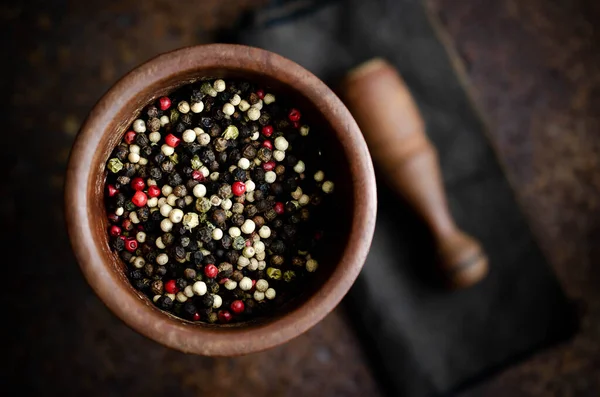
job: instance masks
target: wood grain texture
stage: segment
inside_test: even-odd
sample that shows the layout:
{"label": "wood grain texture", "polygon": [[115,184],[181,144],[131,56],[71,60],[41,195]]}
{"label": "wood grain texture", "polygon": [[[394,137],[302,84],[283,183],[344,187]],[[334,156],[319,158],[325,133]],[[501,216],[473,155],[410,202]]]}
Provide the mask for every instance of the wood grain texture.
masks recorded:
{"label": "wood grain texture", "polygon": [[449,286],[453,288],[466,288],[478,282],[488,273],[488,262],[479,242],[467,235],[458,228],[449,211],[441,178],[436,152],[426,135],[424,122],[408,89],[393,66],[383,59],[375,58],[364,63],[351,70],[341,84],[340,89],[342,97],[357,121],[366,140],[376,165],[384,177],[397,194],[401,195],[423,220],[428,227],[434,239],[439,259],[439,270]]}

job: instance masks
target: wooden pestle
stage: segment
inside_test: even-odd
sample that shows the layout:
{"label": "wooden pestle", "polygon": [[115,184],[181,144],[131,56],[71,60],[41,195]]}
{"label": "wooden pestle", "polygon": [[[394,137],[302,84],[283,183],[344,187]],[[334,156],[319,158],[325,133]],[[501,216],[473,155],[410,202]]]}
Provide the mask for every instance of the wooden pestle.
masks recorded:
{"label": "wooden pestle", "polygon": [[464,288],[475,284],[487,274],[488,262],[480,244],[457,227],[449,211],[442,182],[436,151],[426,136],[424,122],[410,93],[396,69],[383,59],[375,58],[360,65],[350,71],[341,84],[340,93],[343,100],[355,118],[364,136],[376,166],[392,188],[405,199],[424,221],[432,233],[438,256],[439,269],[451,288]]}

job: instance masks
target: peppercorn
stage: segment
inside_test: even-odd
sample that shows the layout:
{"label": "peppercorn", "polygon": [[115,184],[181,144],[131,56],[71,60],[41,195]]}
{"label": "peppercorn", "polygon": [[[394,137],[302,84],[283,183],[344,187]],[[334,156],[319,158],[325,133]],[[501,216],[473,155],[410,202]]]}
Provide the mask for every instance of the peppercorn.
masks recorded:
{"label": "peppercorn", "polygon": [[176,200],[176,207],[180,209],[184,209],[186,206],[186,202],[184,198],[180,198]]}
{"label": "peppercorn", "polygon": [[212,215],[212,220],[217,224],[224,224],[227,219],[227,217],[225,211],[219,208],[219,209],[214,210],[213,214]]}
{"label": "peppercorn", "polygon": [[167,296],[161,296],[156,302],[159,307],[164,310],[170,310],[173,306],[173,300]]}
{"label": "peppercorn", "polygon": [[161,238],[163,243],[165,246],[169,246],[173,244],[175,240],[175,238],[173,234],[169,233],[164,233]]}
{"label": "peppercorn", "polygon": [[136,171],[134,164],[128,163],[127,163],[123,165],[123,167],[124,175],[131,178],[132,177],[135,175]]}
{"label": "peppercorn", "polygon": [[221,184],[218,190],[218,196],[223,199],[229,198],[232,197],[232,186],[228,184]]}
{"label": "peppercorn", "polygon": [[176,281],[176,286],[179,290],[183,290],[188,284],[186,280],[182,278],[178,278]]}
{"label": "peppercorn", "polygon": [[256,215],[258,211],[255,205],[249,204],[251,205],[246,206],[244,211],[248,218],[250,218]]}
{"label": "peppercorn", "polygon": [[125,243],[123,239],[121,238],[115,238],[112,243],[112,247],[117,251],[123,251],[125,248]]}
{"label": "peppercorn", "polygon": [[165,276],[167,272],[167,268],[164,266],[157,266],[155,270],[155,274],[161,277]]}
{"label": "peppercorn", "polygon": [[272,223],[271,222],[272,229],[278,229],[282,227],[283,225],[283,221],[280,219],[274,219]]}
{"label": "peppercorn", "polygon": [[116,158],[121,161],[125,161],[126,160],[129,153],[127,146],[120,144],[114,149],[113,153],[113,157],[117,157]]}
{"label": "peppercorn", "polygon": [[183,180],[180,174],[176,172],[173,172],[169,175],[168,180],[168,184],[171,186],[177,186],[182,184],[183,182]]}
{"label": "peppercorn", "polygon": [[154,271],[154,266],[150,263],[148,263],[144,265],[144,273],[149,277],[151,277],[153,275]]}
{"label": "peppercorn", "polygon": [[166,160],[161,163],[161,170],[166,173],[170,173],[174,171],[175,165],[171,160]]}
{"label": "peppercorn", "polygon": [[261,147],[258,151],[256,155],[257,158],[264,163],[265,163],[271,160],[272,156],[272,151],[265,147]]}
{"label": "peppercorn", "polygon": [[221,245],[222,245],[224,249],[228,249],[231,247],[232,243],[232,237],[228,235],[224,235],[221,240]]}
{"label": "peppercorn", "polygon": [[283,185],[280,183],[272,183],[271,186],[271,191],[274,195],[278,196],[282,194],[283,192]]}
{"label": "peppercorn", "polygon": [[191,254],[191,262],[198,267],[199,266],[203,263],[204,256],[201,251],[196,251]]}
{"label": "peppercorn", "polygon": [[206,307],[212,307],[214,302],[214,299],[212,295],[210,294],[205,294],[201,299],[201,304]]}
{"label": "peppercorn", "polygon": [[244,276],[242,272],[238,270],[234,270],[230,278],[235,281],[239,283],[242,279]]}
{"label": "peppercorn", "polygon": [[174,254],[174,256],[177,258],[182,259],[186,257],[186,253],[184,248],[180,246],[175,246],[174,250],[173,248]]}
{"label": "peppercorn", "polygon": [[197,274],[195,270],[190,268],[186,268],[184,271],[184,277],[188,279],[195,279],[197,275]]}
{"label": "peppercorn", "polygon": [[252,218],[254,219],[252,219],[256,226],[258,228],[262,227],[265,223],[265,219],[261,216],[257,215]]}
{"label": "peppercorn", "polygon": [[232,224],[238,227],[242,226],[243,222],[244,224],[245,219],[243,215],[235,213],[235,214],[232,215],[230,219],[231,219]]}
{"label": "peppercorn", "polygon": [[146,221],[149,219],[150,211],[148,207],[140,207],[136,212],[140,221]]}
{"label": "peppercorn", "polygon": [[271,268],[267,268],[266,272],[268,276],[269,277],[275,280],[277,280],[281,279],[282,275],[282,274],[281,270],[276,268],[270,267]]}

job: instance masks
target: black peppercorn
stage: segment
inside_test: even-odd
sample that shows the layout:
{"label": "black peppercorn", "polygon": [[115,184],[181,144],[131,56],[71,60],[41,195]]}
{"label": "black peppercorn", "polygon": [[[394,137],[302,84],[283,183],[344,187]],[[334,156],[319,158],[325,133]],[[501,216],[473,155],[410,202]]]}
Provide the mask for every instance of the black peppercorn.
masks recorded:
{"label": "black peppercorn", "polygon": [[208,264],[214,264],[216,262],[216,258],[211,254],[207,255],[205,255],[203,262],[205,265]]}
{"label": "black peppercorn", "polygon": [[254,219],[252,219],[255,224],[256,228],[260,228],[261,227],[265,224],[265,219],[261,216],[257,215],[252,218]]}
{"label": "black peppercorn", "polygon": [[251,218],[257,214],[257,208],[253,205],[251,204],[246,206],[244,211],[247,217],[250,218]]}
{"label": "black peppercorn", "polygon": [[[184,198],[180,198],[176,200],[176,207],[182,209],[184,209],[186,207],[186,203]],[[182,234],[181,232],[180,234]]]}
{"label": "black peppercorn", "polygon": [[283,185],[280,183],[275,182],[277,183],[271,183],[271,192],[275,195],[281,195],[283,192]]}
{"label": "black peppercorn", "polygon": [[273,240],[269,248],[272,252],[276,254],[283,254],[285,251],[285,244],[280,240]]}
{"label": "black peppercorn", "polygon": [[201,251],[196,251],[191,254],[191,261],[194,265],[198,266],[202,264],[204,257],[204,256]]}
{"label": "black peppercorn", "polygon": [[154,156],[154,162],[157,164],[161,164],[166,158],[166,156],[160,152]]}
{"label": "black peppercorn", "polygon": [[[181,184],[178,184],[173,190],[173,194],[177,197],[183,197],[187,195],[187,190],[185,186]],[[175,173],[174,172],[171,176],[171,177],[174,175],[179,175]],[[178,178],[181,179],[181,177]]]}
{"label": "black peppercorn", "polygon": [[232,237],[227,234],[226,234],[222,237],[221,242],[221,244],[224,249],[228,249],[231,247],[232,241]]}
{"label": "black peppercorn", "polygon": [[285,208],[286,212],[290,213],[295,211],[297,207],[295,206],[297,205],[290,201],[285,204]]}
{"label": "black peppercorn", "polygon": [[283,221],[280,219],[274,219],[271,225],[272,225],[272,228],[277,229],[281,228],[283,225]]}
{"label": "black peppercorn", "polygon": [[136,171],[134,164],[130,163],[125,163],[122,171],[124,174],[125,175],[129,177],[133,177],[135,175]]}
{"label": "black peppercorn", "polygon": [[183,290],[188,284],[188,282],[183,278],[178,278],[176,281],[176,285],[179,290]]}
{"label": "black peppercorn", "polygon": [[146,276],[150,277],[153,275],[154,271],[154,266],[150,263],[146,263],[144,267],[144,272],[146,275]]}
{"label": "black peppercorn", "polygon": [[131,279],[136,280],[142,279],[143,278],[143,274],[141,270],[137,269],[132,271],[131,270],[130,275]]}
{"label": "black peppercorn", "polygon": [[214,161],[215,161],[215,155],[213,151],[209,148],[204,148],[200,153],[200,160],[204,163],[210,163]]}
{"label": "black peppercorn", "polygon": [[233,271],[233,265],[230,263],[226,262],[222,262],[218,267],[219,275],[221,277],[229,277],[232,275]]}
{"label": "black peppercorn", "polygon": [[217,152],[223,152],[227,149],[228,145],[228,141],[224,138],[223,137],[219,137],[214,140],[214,147]]}
{"label": "black peppercorn", "polygon": [[222,258],[225,252],[223,249],[219,248],[218,249],[217,248],[215,252],[214,250],[214,256],[215,254],[216,258]]}
{"label": "black peppercorn", "polygon": [[244,276],[242,272],[238,270],[234,270],[230,278],[235,281],[238,282],[240,282]]}
{"label": "black peppercorn", "polygon": [[183,180],[180,174],[176,172],[173,172],[169,175],[168,180],[168,184],[172,186],[177,186],[182,184],[183,182]]}
{"label": "black peppercorn", "polygon": [[180,122],[177,122],[175,126],[175,131],[177,134],[181,134],[186,130],[186,126],[184,123]]}
{"label": "black peppercorn", "polygon": [[214,138],[219,137],[221,136],[222,132],[222,131],[221,127],[217,124],[213,124],[209,131],[209,135]]}
{"label": "black peppercorn", "polygon": [[206,295],[202,296],[201,301],[202,305],[206,307],[212,307],[214,303],[214,299],[212,295],[210,294],[204,294]]}
{"label": "black peppercorn", "polygon": [[124,145],[118,145],[113,152],[113,157],[117,157],[119,160],[124,161],[126,160],[129,152],[128,148]]}
{"label": "black peppercorn", "polygon": [[150,142],[148,136],[144,133],[137,133],[135,137],[135,141],[138,146],[143,147],[150,145]]}
{"label": "black peppercorn", "polygon": [[[206,243],[205,244],[205,248],[210,251],[214,251],[216,248],[216,243],[215,241],[211,239],[212,240]],[[211,262],[214,263],[214,262],[215,261]]]}
{"label": "black peppercorn", "polygon": [[175,257],[179,259],[183,259],[186,257],[186,253],[184,248],[180,246],[175,246],[174,251]]}
{"label": "black peppercorn", "polygon": [[141,207],[136,211],[138,216],[139,220],[143,222],[143,221],[147,221],[149,219],[150,211],[148,207]]}
{"label": "black peppercorn", "polygon": [[121,258],[125,263],[129,263],[130,259],[132,258],[133,254],[128,251],[124,250],[119,253],[121,254],[119,254]]}
{"label": "black peppercorn", "polygon": [[248,179],[247,176],[247,171],[244,170],[240,168],[236,168],[233,173],[233,176],[236,181],[240,181],[244,182]]}
{"label": "black peppercorn", "polygon": [[190,268],[186,268],[184,271],[184,277],[188,279],[195,279],[197,275],[197,274],[195,270]]}
{"label": "black peppercorn", "polygon": [[149,279],[145,278],[144,279],[136,280],[135,280],[134,284],[135,288],[141,291],[142,291],[150,287],[151,282]]}
{"label": "black peppercorn", "polygon": [[283,164],[278,164],[275,168],[275,170],[274,170],[277,175],[280,176],[285,174],[285,166],[281,165]]}
{"label": "black peppercorn", "polygon": [[162,295],[163,291],[164,293],[164,288],[163,281],[161,280],[156,280],[152,282],[151,287],[152,293],[156,295]]}
{"label": "black peppercorn", "polygon": [[[200,123],[201,124],[203,128],[211,128],[213,124],[212,118],[208,117],[202,117]],[[205,109],[208,110],[207,108],[209,107],[210,103],[211,102],[205,102]]]}
{"label": "black peppercorn", "polygon": [[158,116],[158,108],[155,106],[149,106],[146,113],[149,118],[154,118]]}
{"label": "black peppercorn", "polygon": [[233,214],[230,219],[231,219],[232,224],[239,227],[244,223],[245,219],[243,215],[239,214]]}
{"label": "black peppercorn", "polygon": [[175,239],[174,235],[171,233],[164,233],[161,238],[162,241],[165,246],[168,246],[172,245]]}
{"label": "black peppercorn", "polygon": [[229,262],[233,263],[237,263],[237,262],[239,258],[239,254],[238,252],[234,250],[230,250],[225,253],[224,258]]}
{"label": "black peppercorn", "polygon": [[186,126],[190,126],[192,123],[192,115],[189,113],[188,113],[180,116],[180,122]]}
{"label": "black peppercorn", "polygon": [[173,306],[173,300],[167,296],[161,296],[157,301],[158,306],[162,309],[165,310],[170,310]]}
{"label": "black peppercorn", "polygon": [[117,238],[113,240],[112,245],[113,248],[118,251],[123,251],[125,247],[125,243],[124,240],[118,237]]}
{"label": "black peppercorn", "polygon": [[155,212],[151,212],[150,217],[151,220],[157,222],[162,220],[162,216],[159,211],[153,211]]}
{"label": "black peppercorn", "polygon": [[245,145],[247,146],[243,149],[242,154],[244,157],[250,160],[254,159],[255,158],[257,154],[257,150],[251,145]]}
{"label": "black peppercorn", "polygon": [[162,178],[162,174],[161,170],[157,167],[153,167],[151,168],[150,169],[150,177],[156,180],[160,180]]}
{"label": "black peppercorn", "polygon": [[213,221],[218,224],[220,225],[224,224],[227,219],[226,213],[223,209],[217,208],[219,209],[214,210],[212,216]]}
{"label": "black peppercorn", "polygon": [[212,240],[212,231],[207,227],[200,227],[196,233],[196,238],[204,243],[206,243]]}
{"label": "black peppercorn", "polygon": [[199,182],[193,179],[188,179],[190,180],[186,181],[186,187],[191,191],[193,190],[194,186],[195,186],[200,183]]}
{"label": "black peppercorn", "polygon": [[272,151],[269,149],[265,147],[261,148],[260,148],[257,153],[257,158],[263,162],[267,162],[271,160],[272,156]]}
{"label": "black peppercorn", "polygon": [[166,173],[170,173],[173,172],[175,165],[171,160],[165,160],[165,161],[161,163],[161,167],[162,171]]}
{"label": "black peppercorn", "polygon": [[300,219],[303,221],[308,221],[310,218],[310,211],[306,208],[302,208],[300,211]]}
{"label": "black peppercorn", "polygon": [[131,179],[131,178],[124,175],[120,175],[122,176],[117,177],[116,181],[122,186],[125,186],[129,184]]}

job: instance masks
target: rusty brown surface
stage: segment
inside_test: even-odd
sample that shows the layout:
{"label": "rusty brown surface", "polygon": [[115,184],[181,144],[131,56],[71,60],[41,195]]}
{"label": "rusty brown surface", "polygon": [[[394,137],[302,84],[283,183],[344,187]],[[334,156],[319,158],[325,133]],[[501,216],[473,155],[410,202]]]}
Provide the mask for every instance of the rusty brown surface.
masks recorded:
{"label": "rusty brown surface", "polygon": [[488,123],[490,137],[518,196],[535,234],[567,294],[581,304],[583,311],[581,330],[574,340],[562,346],[542,352],[522,364],[510,368],[489,382],[469,392],[464,396],[600,396],[600,244],[600,33],[597,27],[600,20],[600,3],[593,0],[563,1],[530,0],[472,1],[448,0],[426,0],[434,17],[439,20],[443,36],[464,70],[465,82]]}
{"label": "rusty brown surface", "polygon": [[[183,46],[211,41],[212,30],[231,24],[240,9],[262,2],[251,0],[109,2],[95,0],[87,2],[62,2],[56,7],[40,1],[0,6],[0,19],[7,30],[5,67],[9,67],[10,112],[7,116],[12,137],[27,140],[27,153],[16,160],[15,179],[28,178],[29,182],[12,186],[30,208],[28,216],[14,211],[16,205],[2,197],[2,217],[15,227],[17,234],[51,236],[19,243],[21,262],[36,264],[20,271],[24,277],[7,285],[17,311],[13,319],[20,326],[9,346],[12,364],[5,376],[28,375],[21,390],[59,391],[63,394],[107,395],[119,390],[121,395],[227,395],[378,396],[377,387],[354,336],[339,309],[306,334],[281,347],[262,353],[241,358],[213,359],[181,354],[160,346],[131,331],[102,305],[85,283],[71,256],[62,218],[62,186],[66,160],[74,135],[91,106],[119,76],[157,53]],[[488,122],[490,135],[537,237],[569,296],[580,301],[584,309],[581,333],[569,344],[544,351],[463,395],[467,396],[600,396],[600,293],[599,248],[600,138],[600,38],[594,27],[600,20],[600,8],[595,0],[502,0],[496,1],[426,0],[448,34],[444,36],[465,67],[467,83]]]}

